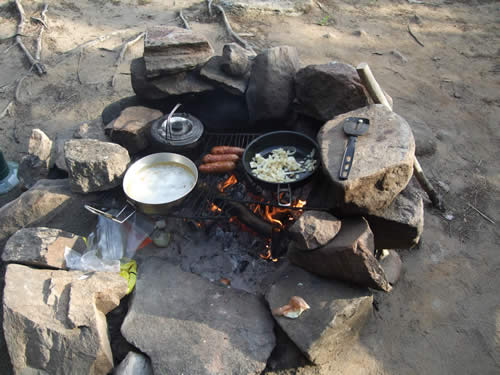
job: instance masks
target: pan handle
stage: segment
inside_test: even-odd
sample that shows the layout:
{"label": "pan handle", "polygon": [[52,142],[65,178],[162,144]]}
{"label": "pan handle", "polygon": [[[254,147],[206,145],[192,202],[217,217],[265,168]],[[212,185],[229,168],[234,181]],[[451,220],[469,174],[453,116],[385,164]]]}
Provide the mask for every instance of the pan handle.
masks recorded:
{"label": "pan handle", "polygon": [[[106,218],[114,221],[120,224],[122,224],[126,221],[133,215],[137,212],[136,211],[135,208],[128,203],[115,215],[113,215],[107,212],[98,209],[89,205],[84,205],[85,209],[86,209],[92,213]],[[126,213],[125,213],[124,217],[120,217],[125,211],[128,207],[132,207],[133,209],[131,213],[130,214]]]}
{"label": "pan handle", "polygon": [[[290,184],[285,184],[287,185],[283,186],[280,184],[278,184],[277,189],[277,195],[278,205],[282,207],[290,207],[292,204],[292,195],[291,188]],[[281,193],[283,193],[283,198],[282,200]]]}

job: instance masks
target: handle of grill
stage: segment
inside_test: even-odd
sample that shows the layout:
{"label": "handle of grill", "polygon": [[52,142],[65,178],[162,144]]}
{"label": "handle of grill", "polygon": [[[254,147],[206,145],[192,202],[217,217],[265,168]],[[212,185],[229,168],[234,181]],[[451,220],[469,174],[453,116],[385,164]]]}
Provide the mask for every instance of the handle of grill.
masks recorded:
{"label": "handle of grill", "polygon": [[[290,184],[285,184],[287,185],[283,186],[280,184],[278,184],[277,189],[277,195],[278,205],[284,207],[290,207],[292,204],[292,195],[291,188]],[[284,199],[282,201],[281,193],[283,193],[283,197]]]}
{"label": "handle of grill", "polygon": [[[85,209],[92,213],[106,218],[114,221],[120,224],[122,224],[126,221],[137,212],[136,211],[128,202],[119,212],[115,215],[109,213],[98,209],[89,205],[84,205]],[[124,213],[127,208],[128,207],[132,207],[133,209],[131,213],[130,214]]]}

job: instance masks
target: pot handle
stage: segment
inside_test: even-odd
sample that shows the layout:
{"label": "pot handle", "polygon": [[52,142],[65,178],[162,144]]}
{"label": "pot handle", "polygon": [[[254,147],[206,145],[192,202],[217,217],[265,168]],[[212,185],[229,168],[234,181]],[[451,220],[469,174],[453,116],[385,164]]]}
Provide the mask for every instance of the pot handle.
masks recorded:
{"label": "pot handle", "polygon": [[[292,194],[290,184],[285,184],[287,185],[283,186],[280,184],[278,184],[277,189],[277,195],[278,205],[282,207],[290,207],[292,204]],[[283,192],[283,198],[285,199],[282,199],[281,195]]]}
{"label": "pot handle", "polygon": [[[128,203],[115,215],[113,215],[107,212],[98,209],[89,205],[84,205],[85,209],[86,209],[92,213],[106,218],[114,221],[120,224],[122,224],[126,221],[133,215],[137,212],[136,211],[135,208]],[[129,214],[124,211],[128,208],[126,207],[132,207],[133,209],[131,213]],[[122,218],[120,216],[125,212],[125,213]]]}

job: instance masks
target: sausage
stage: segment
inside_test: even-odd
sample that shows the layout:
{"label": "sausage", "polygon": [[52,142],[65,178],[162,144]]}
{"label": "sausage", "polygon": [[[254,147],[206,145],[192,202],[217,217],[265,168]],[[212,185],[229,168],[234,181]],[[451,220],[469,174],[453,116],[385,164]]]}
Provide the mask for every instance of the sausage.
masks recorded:
{"label": "sausage", "polygon": [[235,162],[239,161],[239,156],[235,154],[207,154],[202,158],[202,162],[205,163],[211,163],[221,161],[231,161]]}
{"label": "sausage", "polygon": [[219,161],[217,162],[202,164],[199,167],[199,171],[202,173],[223,173],[231,171],[235,169],[236,167],[236,163],[232,161]]}
{"label": "sausage", "polygon": [[212,154],[235,154],[241,157],[244,153],[244,149],[239,147],[225,146],[216,146],[212,148],[211,153]]}

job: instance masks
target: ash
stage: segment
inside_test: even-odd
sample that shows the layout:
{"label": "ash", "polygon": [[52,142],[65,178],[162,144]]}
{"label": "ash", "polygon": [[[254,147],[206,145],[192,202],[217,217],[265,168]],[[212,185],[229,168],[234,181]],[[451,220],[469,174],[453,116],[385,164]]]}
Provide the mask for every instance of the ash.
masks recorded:
{"label": "ash", "polygon": [[257,295],[263,295],[277,278],[280,270],[285,268],[288,262],[285,258],[281,258],[276,262],[259,258],[259,254],[264,253],[266,248],[266,239],[243,230],[238,223],[232,223],[222,220],[206,221],[198,223],[169,218],[165,229],[170,235],[170,241],[166,248],[158,248],[152,244],[138,251],[135,257],[139,263],[146,257],[153,256],[160,257],[180,266],[183,271],[194,273],[212,282],[229,281],[231,287]]}

